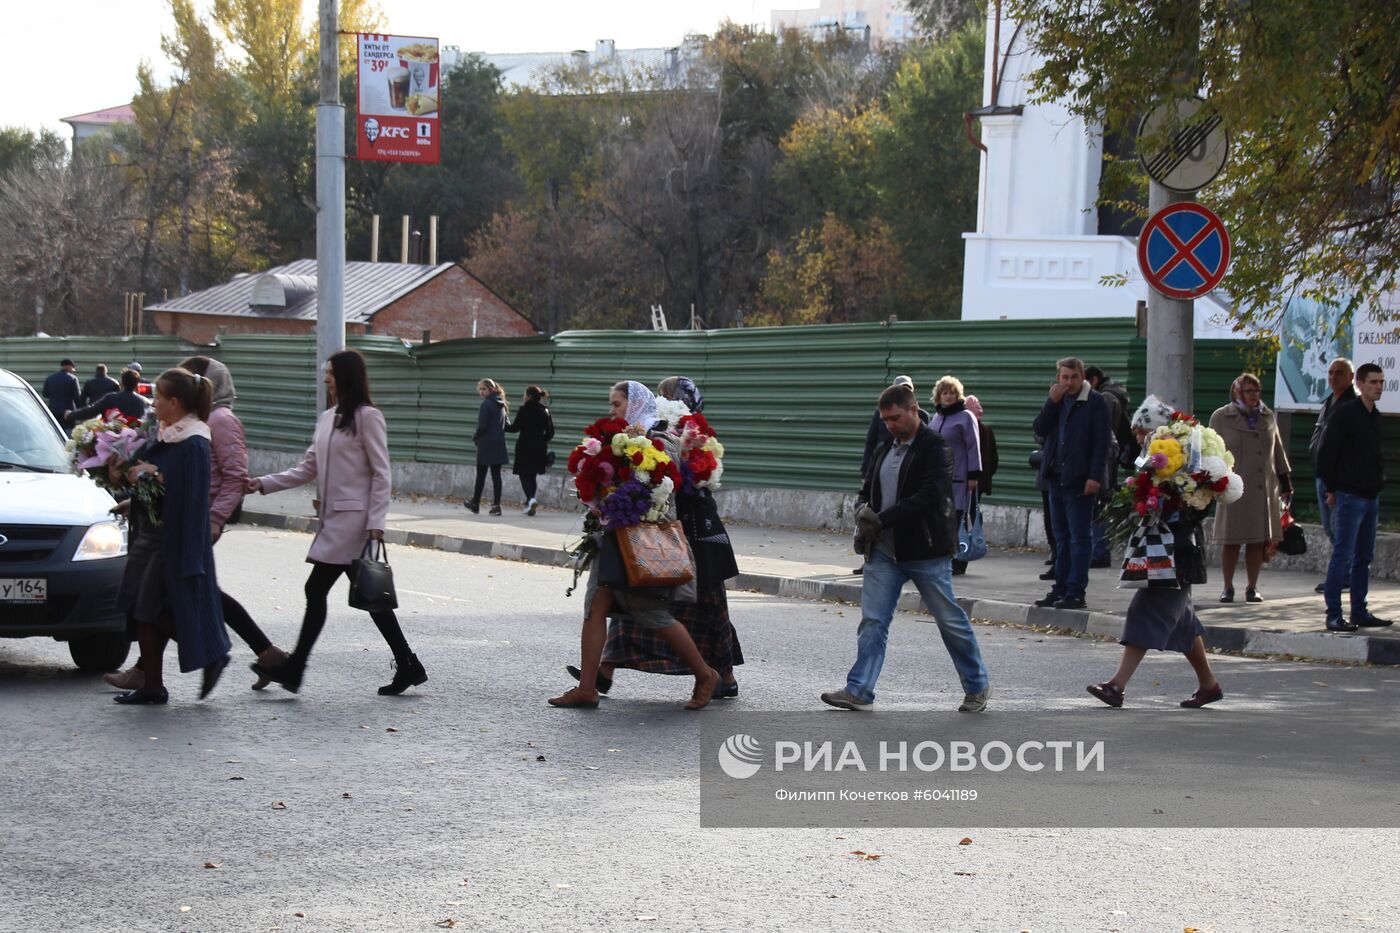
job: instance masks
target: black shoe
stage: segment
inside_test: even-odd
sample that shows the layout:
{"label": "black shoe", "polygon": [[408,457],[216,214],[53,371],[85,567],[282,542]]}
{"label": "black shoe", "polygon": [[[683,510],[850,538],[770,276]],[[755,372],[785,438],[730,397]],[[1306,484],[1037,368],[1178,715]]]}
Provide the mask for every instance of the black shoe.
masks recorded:
{"label": "black shoe", "polygon": [[230,657],[226,655],[221,659],[203,668],[202,680],[198,699],[203,700],[213,691],[226,667],[230,661]]}
{"label": "black shoe", "polygon": [[1052,592],[1044,597],[1033,602],[1036,607],[1048,608],[1054,607],[1057,602],[1061,601],[1063,597]]}
{"label": "black shoe", "polygon": [[1086,608],[1086,601],[1082,598],[1064,598],[1057,601],[1053,604],[1053,608],[1064,610],[1081,610]]}
{"label": "black shoe", "polygon": [[1264,600],[1261,594],[1253,587],[1247,587],[1245,596],[1246,602],[1255,603],[1263,602]]}
{"label": "black shoe", "polygon": [[144,690],[133,691],[121,694],[113,698],[114,702],[123,705],[165,705],[168,701],[168,692],[162,688],[157,691],[148,692]]}
{"label": "black shoe", "polygon": [[257,662],[250,663],[250,669],[259,675],[275,682],[290,692],[297,693],[301,685],[305,668],[305,662],[298,660],[293,656],[278,664],[266,667]]}
{"label": "black shoe", "polygon": [[1044,563],[1047,566],[1053,566],[1054,562],[1054,558],[1050,557],[1045,560]]}
{"label": "black shoe", "polygon": [[863,575],[863,565],[854,569],[852,572],[853,575]]}
{"label": "black shoe", "polygon": [[1327,631],[1336,632],[1354,632],[1358,630],[1359,626],[1348,621],[1339,613],[1335,615],[1329,613],[1326,619],[1325,626]]}
{"label": "black shoe", "polygon": [[378,688],[378,695],[398,695],[405,691],[408,687],[420,685],[426,682],[428,677],[423,667],[415,655],[411,654],[404,661],[395,661],[395,673],[391,683]]}
{"label": "black shoe", "polygon": [[1314,589],[1314,592],[1318,594],[1323,594],[1325,591],[1326,583],[1324,581],[1317,584]]}
{"label": "black shoe", "polygon": [[496,516],[502,515],[502,510],[500,504],[496,504],[491,507],[489,511],[489,515]]}
{"label": "black shoe", "polygon": [[1358,627],[1387,627],[1392,625],[1392,621],[1378,617],[1366,610],[1364,613],[1352,613],[1350,620],[1352,624]]}
{"label": "black shoe", "polygon": [[[600,694],[607,694],[610,690],[613,683],[612,679],[603,675],[599,672],[595,677],[595,687]],[[578,667],[571,665],[567,665],[565,669],[567,673],[577,681],[581,679],[581,671]]]}
{"label": "black shoe", "polygon": [[1043,581],[1052,581],[1056,579],[1056,573],[1053,568],[1043,572],[1039,575],[1039,579]]}
{"label": "black shoe", "polygon": [[1091,560],[1089,567],[1092,569],[1098,569],[1109,568],[1113,566],[1113,562],[1111,558],[1106,557],[1104,558],[1098,558]]}
{"label": "black shoe", "polygon": [[1224,603],[1233,603],[1235,592],[1233,588],[1229,588],[1222,591],[1222,592],[1219,598],[1219,602]]}
{"label": "black shoe", "polygon": [[716,688],[712,695],[712,699],[728,699],[737,698],[739,694],[739,686],[737,682],[731,683],[725,683],[721,682]]}
{"label": "black shoe", "polygon": [[480,510],[479,501],[475,500],[463,500],[464,507],[470,512],[474,514],[479,514]]}

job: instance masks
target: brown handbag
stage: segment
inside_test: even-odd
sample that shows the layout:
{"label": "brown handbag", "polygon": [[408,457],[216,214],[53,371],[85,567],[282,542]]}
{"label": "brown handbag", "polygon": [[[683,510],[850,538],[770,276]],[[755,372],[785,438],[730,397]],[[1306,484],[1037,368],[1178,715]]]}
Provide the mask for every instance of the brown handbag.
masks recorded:
{"label": "brown handbag", "polygon": [[666,587],[683,585],[695,578],[695,563],[680,522],[642,523],[617,529],[616,537],[630,587]]}

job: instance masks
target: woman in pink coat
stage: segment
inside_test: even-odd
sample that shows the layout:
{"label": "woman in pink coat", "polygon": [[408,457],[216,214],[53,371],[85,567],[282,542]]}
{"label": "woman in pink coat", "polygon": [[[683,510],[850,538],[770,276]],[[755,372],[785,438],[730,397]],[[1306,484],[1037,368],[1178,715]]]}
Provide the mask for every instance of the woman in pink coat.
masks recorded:
{"label": "woman in pink coat", "polygon": [[[314,439],[301,464],[280,473],[249,480],[248,490],[264,494],[316,481],[319,526],[306,560],[314,566],[305,585],[307,605],[296,647],[285,662],[267,667],[255,662],[252,670],[297,693],[312,648],[326,621],[328,593],[340,575],[350,576],[351,562],[360,555],[368,539],[382,540],[392,488],[386,426],[382,413],[372,405],[365,361],[358,351],[346,349],[330,356],[325,375],[328,399],[336,406],[318,416]],[[371,612],[371,616],[395,656],[395,674],[391,683],[379,688],[380,695],[396,695],[427,680],[426,672],[411,650],[392,610]]]}

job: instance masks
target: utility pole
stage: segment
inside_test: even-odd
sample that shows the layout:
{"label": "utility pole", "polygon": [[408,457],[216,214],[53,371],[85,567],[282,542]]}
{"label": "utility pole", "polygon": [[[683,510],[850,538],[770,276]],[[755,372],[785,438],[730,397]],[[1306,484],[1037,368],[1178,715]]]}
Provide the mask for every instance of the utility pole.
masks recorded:
{"label": "utility pole", "polygon": [[[1146,320],[1147,340],[1147,390],[1178,410],[1190,413],[1193,409],[1194,359],[1194,301],[1169,299],[1149,286],[1148,290]],[[1194,194],[1175,192],[1152,180],[1149,189],[1149,216],[1174,203],[1194,200]]]}
{"label": "utility pole", "polygon": [[340,101],[338,0],[319,0],[320,72],[320,100],[316,114],[317,256],[317,370],[316,374],[317,412],[324,410],[327,402],[322,376],[328,358],[344,347],[345,195],[344,108]]}

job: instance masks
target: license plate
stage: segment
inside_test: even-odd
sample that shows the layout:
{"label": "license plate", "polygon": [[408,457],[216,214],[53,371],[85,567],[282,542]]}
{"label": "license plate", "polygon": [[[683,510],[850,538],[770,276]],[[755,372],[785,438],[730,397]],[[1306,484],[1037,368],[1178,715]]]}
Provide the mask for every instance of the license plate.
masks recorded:
{"label": "license plate", "polygon": [[0,603],[42,603],[46,601],[47,593],[47,580],[43,578],[0,578]]}

